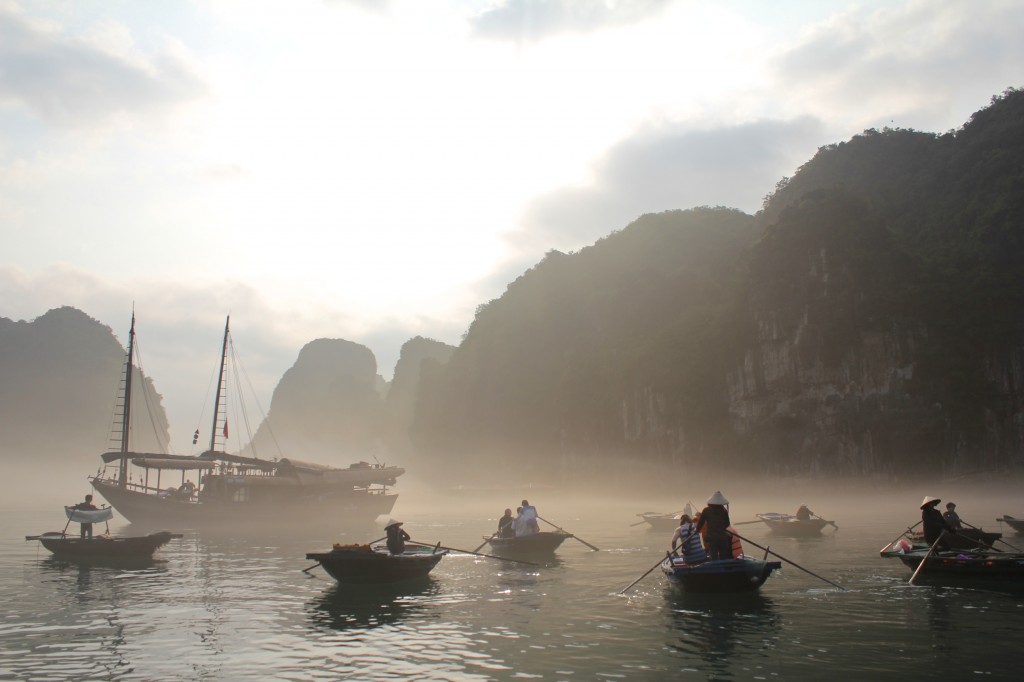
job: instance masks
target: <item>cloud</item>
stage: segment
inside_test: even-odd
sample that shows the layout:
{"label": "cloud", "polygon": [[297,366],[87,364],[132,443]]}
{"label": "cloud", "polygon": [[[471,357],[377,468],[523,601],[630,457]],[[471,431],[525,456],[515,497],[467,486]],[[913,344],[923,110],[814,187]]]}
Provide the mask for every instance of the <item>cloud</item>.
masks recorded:
{"label": "cloud", "polygon": [[913,1],[869,13],[856,9],[841,12],[809,28],[795,44],[774,59],[769,66],[775,88],[804,110],[812,109],[820,117],[843,117],[861,121],[863,127],[886,125],[932,130],[941,128],[951,116],[963,121],[993,95],[1021,82],[1020,64],[1024,63],[1024,4],[1012,1],[997,1],[981,4],[942,0],[925,2]]}
{"label": "cloud", "polygon": [[655,17],[665,10],[675,0],[607,0],[603,2],[595,0],[507,0],[498,5],[483,11],[470,21],[472,28],[477,35],[487,38],[520,42],[538,42],[559,34],[580,34],[637,23]]}
{"label": "cloud", "polygon": [[823,125],[815,118],[805,117],[786,121],[766,120],[715,129],[693,129],[681,124],[648,126],[614,146],[593,167],[593,181],[585,186],[563,187],[535,199],[524,212],[519,229],[508,237],[520,254],[534,260],[549,249],[572,250],[588,245],[646,213],[704,205],[734,207],[751,213],[760,209],[762,201],[780,179],[808,160],[823,142]]}
{"label": "cloud", "polygon": [[[207,87],[177,48],[170,47],[146,59],[138,53],[125,52],[121,43],[104,50],[97,42],[63,35],[55,25],[35,22],[8,6],[0,6],[0,103],[0,107],[25,109],[51,125],[66,128],[78,128],[92,125],[120,114],[151,114],[203,96]],[[124,32],[115,30],[108,24],[103,32],[124,39]],[[100,34],[93,30],[93,38]]]}

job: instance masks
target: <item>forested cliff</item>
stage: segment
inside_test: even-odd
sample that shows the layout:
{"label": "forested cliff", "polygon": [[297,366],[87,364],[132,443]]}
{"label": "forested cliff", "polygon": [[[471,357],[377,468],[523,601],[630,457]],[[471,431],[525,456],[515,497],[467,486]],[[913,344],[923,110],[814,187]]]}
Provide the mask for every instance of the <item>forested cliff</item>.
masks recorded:
{"label": "forested cliff", "polygon": [[648,215],[576,254],[551,253],[511,285],[503,296],[481,307],[464,340],[447,365],[423,376],[414,442],[439,466],[474,466],[485,472],[514,452],[519,472],[571,475],[623,466],[621,461],[705,468],[725,466],[753,472],[880,475],[926,470],[938,475],[1020,466],[1024,450],[1022,294],[1024,278],[1024,93],[1011,89],[959,129],[942,135],[905,130],[868,131],[844,143],[825,147],[772,194],[755,217],[719,207]]}

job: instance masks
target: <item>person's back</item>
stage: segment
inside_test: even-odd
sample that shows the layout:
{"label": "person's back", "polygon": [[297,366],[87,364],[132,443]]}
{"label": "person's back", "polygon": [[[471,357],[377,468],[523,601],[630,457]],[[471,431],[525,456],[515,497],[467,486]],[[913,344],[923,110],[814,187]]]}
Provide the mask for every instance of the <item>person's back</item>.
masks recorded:
{"label": "person's back", "polygon": [[[85,497],[83,502],[75,504],[72,509],[84,511],[96,511],[99,509],[92,503],[93,497],[91,494],[87,494]],[[90,522],[80,522],[80,537],[84,539],[87,538],[91,539],[93,535],[93,524]]]}
{"label": "person's back", "polygon": [[536,508],[528,503],[528,501],[524,499],[515,523],[515,530],[516,536],[522,536],[535,534],[539,532],[538,516]]}
{"label": "person's back", "polygon": [[706,527],[705,541],[710,559],[713,560],[732,559],[732,549],[731,536],[728,529],[731,524],[727,508],[728,501],[718,490],[714,495],[707,500],[707,505],[701,513],[697,526],[698,533]]}
{"label": "person's back", "polygon": [[700,534],[696,532],[696,527],[687,514],[683,514],[673,536],[671,546],[674,551],[681,542],[684,561],[688,564],[696,564],[707,560],[707,555],[701,543]]}
{"label": "person's back", "polygon": [[515,533],[514,522],[515,524],[515,519],[512,515],[511,509],[506,509],[504,515],[499,520],[497,532],[498,537],[503,538],[514,537]]}
{"label": "person's back", "polygon": [[808,521],[812,518],[812,513],[805,504],[799,507],[796,513],[796,518],[801,521]]}
{"label": "person's back", "polygon": [[390,553],[395,555],[404,553],[405,548],[405,540],[411,539],[408,533],[401,528],[403,522],[391,521],[385,529],[387,533],[387,547]]}

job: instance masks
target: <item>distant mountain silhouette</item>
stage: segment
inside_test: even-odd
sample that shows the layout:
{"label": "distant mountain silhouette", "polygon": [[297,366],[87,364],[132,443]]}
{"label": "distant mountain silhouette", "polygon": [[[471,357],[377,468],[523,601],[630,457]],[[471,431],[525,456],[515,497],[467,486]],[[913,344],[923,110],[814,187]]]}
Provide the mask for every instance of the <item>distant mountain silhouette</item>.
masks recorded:
{"label": "distant mountain silhouette", "polygon": [[[50,311],[30,322],[0,318],[0,403],[0,430],[4,435],[0,450],[6,458],[30,459],[41,464],[80,462],[82,477],[99,466],[101,453],[117,446],[110,439],[113,416],[126,354],[110,328],[72,307],[61,307]],[[148,378],[139,383],[137,373],[132,407],[138,415],[154,414],[158,421],[156,428],[140,415],[132,432],[132,448],[144,451],[161,451],[168,440],[168,426],[159,395]]]}
{"label": "distant mountain silhouette", "polygon": [[259,427],[250,448],[259,456],[265,458],[287,457],[299,460],[346,466],[354,461],[369,460],[382,451],[384,416],[384,401],[379,391],[376,359],[371,351],[363,345],[340,339],[316,339],[302,348],[295,363],[282,377],[274,391],[267,418]]}

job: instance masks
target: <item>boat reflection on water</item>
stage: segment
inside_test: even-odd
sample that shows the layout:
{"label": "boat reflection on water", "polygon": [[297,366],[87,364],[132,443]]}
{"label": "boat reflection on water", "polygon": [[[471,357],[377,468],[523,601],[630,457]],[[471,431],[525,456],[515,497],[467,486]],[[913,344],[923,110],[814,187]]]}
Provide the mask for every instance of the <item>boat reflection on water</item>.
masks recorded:
{"label": "boat reflection on water", "polygon": [[336,630],[368,629],[384,625],[393,625],[428,608],[432,598],[440,593],[439,583],[429,575],[422,578],[397,584],[368,584],[357,585],[337,584],[321,593],[307,605],[309,620],[314,627]]}
{"label": "boat reflection on water", "polygon": [[711,594],[687,593],[669,588],[666,592],[666,602],[669,608],[668,646],[686,655],[687,660],[696,655],[708,666],[703,672],[711,679],[731,679],[730,667],[738,648],[743,650],[739,656],[749,668],[751,659],[762,655],[767,661],[772,657],[775,646],[781,635],[781,619],[771,598],[759,592],[728,594]]}

